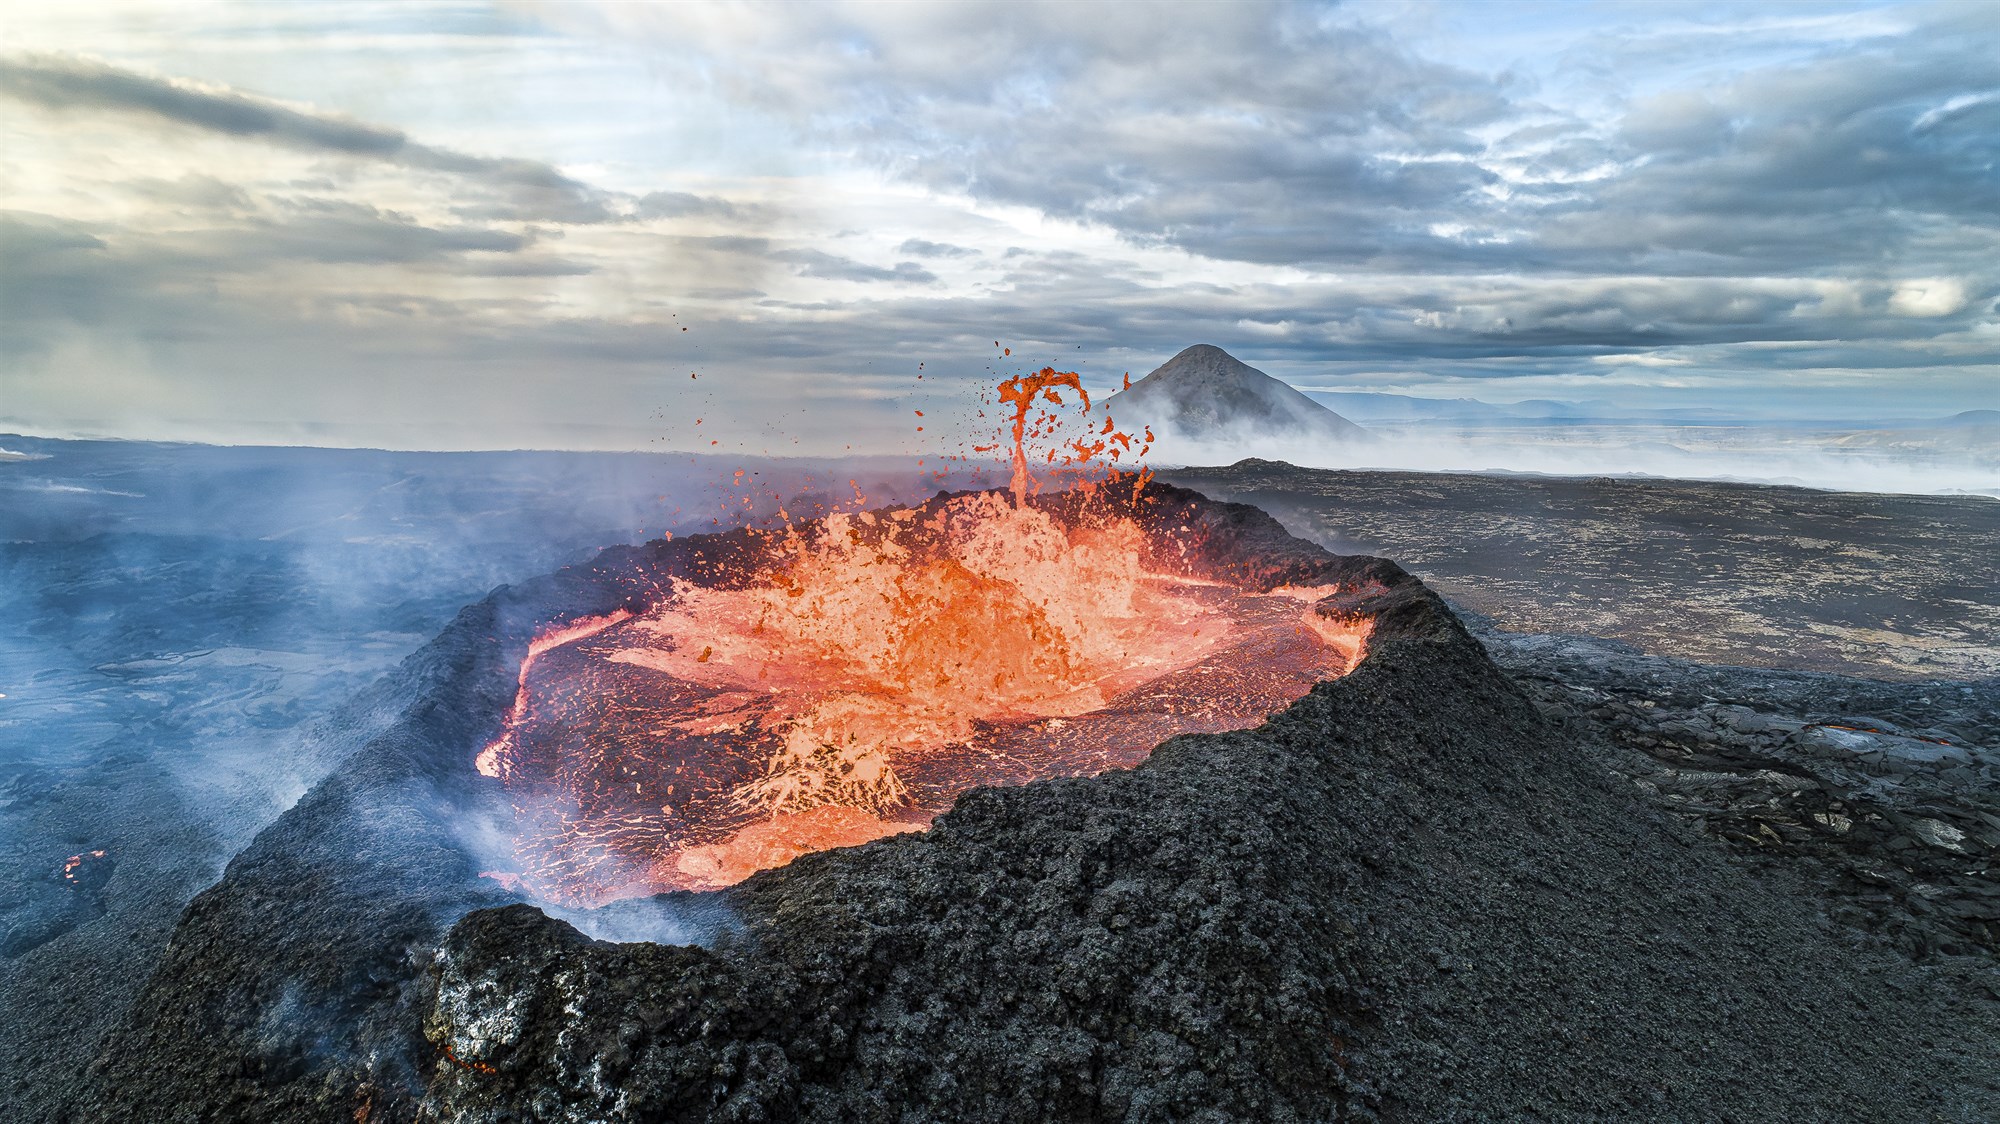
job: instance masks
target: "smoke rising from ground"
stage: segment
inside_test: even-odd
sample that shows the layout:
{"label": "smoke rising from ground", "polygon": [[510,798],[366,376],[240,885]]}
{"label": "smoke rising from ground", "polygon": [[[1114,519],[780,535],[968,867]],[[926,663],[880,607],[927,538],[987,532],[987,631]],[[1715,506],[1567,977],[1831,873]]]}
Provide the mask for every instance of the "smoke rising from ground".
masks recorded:
{"label": "smoke rising from ground", "polygon": [[[865,494],[872,503],[916,500],[954,481],[900,460],[809,462],[650,455],[517,453],[451,454],[56,441],[8,435],[0,468],[0,614],[13,625],[0,636],[0,920],[10,970],[29,971],[39,948],[52,955],[67,934],[95,923],[143,933],[168,920],[253,835],[394,716],[403,703],[370,685],[490,589],[585,560],[605,546],[766,520],[787,504],[802,518]],[[71,892],[59,874],[69,856],[104,848],[115,866],[100,900]],[[466,824],[468,853],[492,856],[498,849]]]}
{"label": "smoke rising from ground", "polygon": [[1953,440],[1925,432],[1789,428],[1766,426],[1589,424],[1467,428],[1440,425],[1378,425],[1370,430],[1370,440],[1338,446],[1301,440],[1290,434],[1238,432],[1221,439],[1190,440],[1167,434],[1156,448],[1156,462],[1189,465],[1226,465],[1248,457],[1284,461],[1304,467],[1591,476],[1634,475],[1792,485],[1828,490],[1890,493],[2000,495],[2000,441]]}

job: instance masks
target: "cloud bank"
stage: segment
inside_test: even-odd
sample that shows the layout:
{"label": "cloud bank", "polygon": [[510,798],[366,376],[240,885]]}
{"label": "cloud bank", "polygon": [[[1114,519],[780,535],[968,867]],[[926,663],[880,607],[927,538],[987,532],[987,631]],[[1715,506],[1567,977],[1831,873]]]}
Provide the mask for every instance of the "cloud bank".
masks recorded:
{"label": "cloud bank", "polygon": [[30,15],[0,61],[1,295],[0,425],[60,432],[443,446],[693,447],[707,440],[768,452],[925,448],[907,409],[958,405],[1015,361],[1078,366],[1105,388],[1194,342],[1213,342],[1295,384],[1440,397],[1587,399],[1631,408],[1704,406],[1775,419],[1921,417],[1991,404],[2000,370],[2000,32],[1977,6],[1574,10],[1254,4],[917,4],[739,5],[289,6],[280,13],[234,8],[147,23],[128,10]]}

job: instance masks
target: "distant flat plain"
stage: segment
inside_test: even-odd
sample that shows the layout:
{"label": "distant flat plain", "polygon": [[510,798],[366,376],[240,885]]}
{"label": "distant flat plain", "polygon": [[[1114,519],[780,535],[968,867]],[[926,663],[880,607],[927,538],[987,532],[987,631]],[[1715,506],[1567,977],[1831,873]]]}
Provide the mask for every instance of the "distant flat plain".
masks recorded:
{"label": "distant flat plain", "polygon": [[1625,641],[1649,653],[1712,663],[1818,671],[1882,679],[1974,679],[2000,675],[2000,501],[1981,496],[1888,495],[1684,480],[1301,469],[1278,461],[1245,460],[1229,467],[1177,469],[1162,477],[1213,496],[1256,504],[1300,534],[1339,552],[1377,554],[1395,559],[1455,602],[1510,631],[1583,633]]}

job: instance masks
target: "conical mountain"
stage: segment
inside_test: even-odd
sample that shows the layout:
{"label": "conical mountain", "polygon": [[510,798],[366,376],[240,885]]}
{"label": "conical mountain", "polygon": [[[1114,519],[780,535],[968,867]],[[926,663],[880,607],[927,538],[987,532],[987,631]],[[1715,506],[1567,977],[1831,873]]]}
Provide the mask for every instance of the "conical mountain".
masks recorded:
{"label": "conical mountain", "polygon": [[1367,431],[1277,379],[1234,358],[1219,347],[1201,344],[1188,347],[1145,377],[1104,402],[1104,407],[1128,432],[1140,425],[1151,426],[1161,441],[1203,444],[1273,439],[1349,443],[1370,439]]}

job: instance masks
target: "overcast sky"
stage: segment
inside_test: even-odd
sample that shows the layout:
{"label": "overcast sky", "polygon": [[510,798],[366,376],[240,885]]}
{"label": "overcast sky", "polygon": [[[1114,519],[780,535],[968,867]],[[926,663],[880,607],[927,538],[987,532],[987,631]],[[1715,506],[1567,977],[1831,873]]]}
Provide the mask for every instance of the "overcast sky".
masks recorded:
{"label": "overcast sky", "polygon": [[1507,401],[1545,397],[1629,407],[1704,406],[1761,417],[1928,417],[2000,403],[2000,4],[790,4],[8,4],[0,9],[0,428],[145,437],[430,447],[741,448],[774,452],[917,448],[953,428],[916,422],[1020,363],[1079,366],[1102,388],[1195,342],[1215,343],[1298,386]]}

